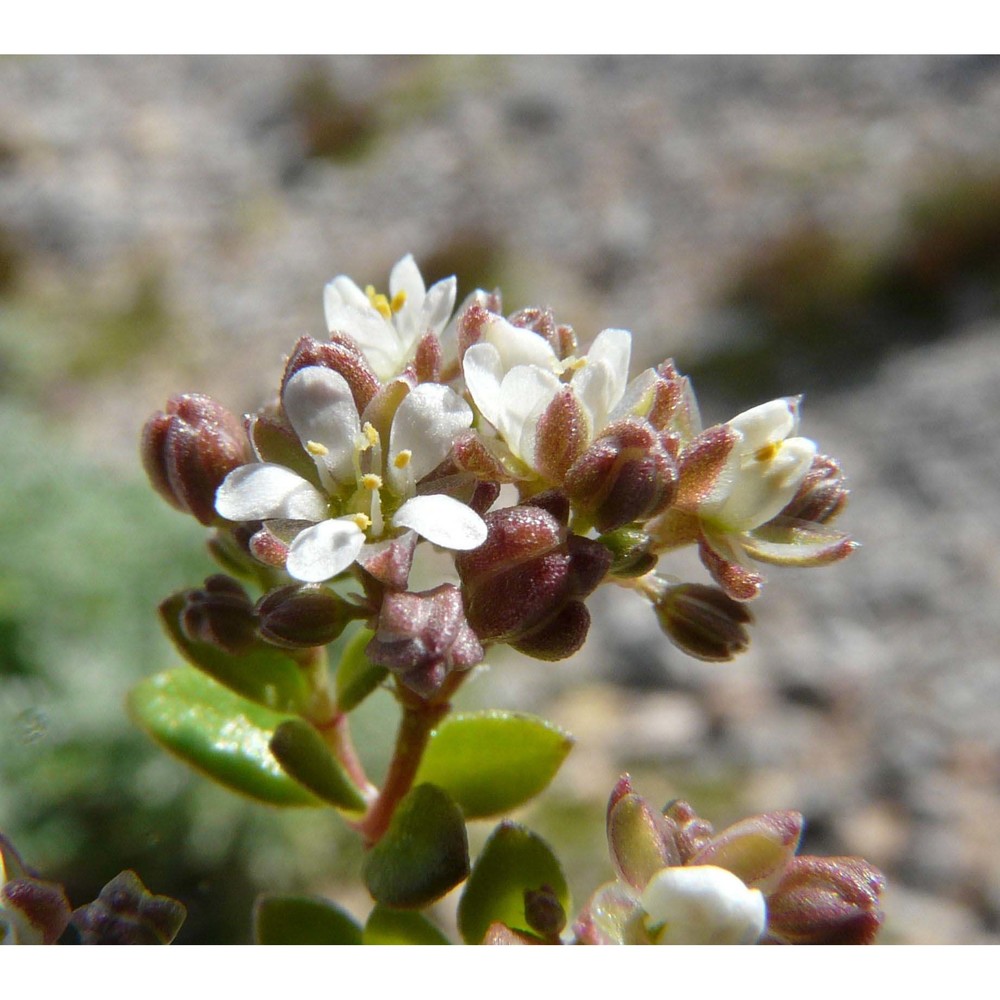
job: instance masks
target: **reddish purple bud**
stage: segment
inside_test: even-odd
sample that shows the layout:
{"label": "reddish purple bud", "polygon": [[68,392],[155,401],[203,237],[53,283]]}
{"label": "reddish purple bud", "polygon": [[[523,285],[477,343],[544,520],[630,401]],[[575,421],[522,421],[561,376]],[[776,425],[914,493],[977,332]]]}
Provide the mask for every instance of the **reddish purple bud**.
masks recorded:
{"label": "reddish purple bud", "polygon": [[104,887],[96,900],[73,911],[72,922],[79,932],[82,944],[118,944],[137,945],[169,944],[177,934],[186,916],[186,910],[183,905],[170,897],[151,894],[133,871],[123,871]]}
{"label": "reddish purple bud", "polygon": [[749,646],[748,626],[754,619],[745,605],[731,598],[719,588],[698,584],[683,584],[667,588],[657,600],[654,607],[662,630],[673,643],[693,657],[710,662],[721,662],[731,660]]}
{"label": "reddish purple bud", "polygon": [[616,797],[617,786],[611,797],[607,818],[607,834],[612,861],[619,878],[641,891],[655,873],[665,867],[677,866],[682,862],[677,844],[677,827],[673,821],[657,811],[646,799],[631,791]]}
{"label": "reddish purple bud", "polygon": [[575,505],[590,516],[599,531],[608,532],[635,521],[650,518],[667,508],[674,499],[677,483],[677,468],[672,456],[664,449],[659,436],[648,423],[633,419],[621,421],[607,428],[572,466],[565,477],[566,492]]}
{"label": "reddish purple bud", "polygon": [[826,858],[803,856],[791,860],[778,887],[768,898],[768,937],[774,941],[793,944],[872,944],[884,917],[879,908],[879,898],[885,883],[883,874],[860,858]]}
{"label": "reddish purple bud", "polygon": [[611,558],[609,551],[593,540],[568,535],[565,527],[550,511],[528,504],[489,512],[484,519],[488,529],[487,541],[475,551],[458,553],[456,564],[466,590],[468,621],[481,639],[508,643],[541,659],[565,658],[584,642],[590,618],[580,599],[588,595],[606,574]]}
{"label": "reddish purple bud", "polygon": [[331,334],[331,340],[324,342],[317,341],[310,337],[304,337],[299,340],[287,361],[281,384],[282,394],[289,379],[300,369],[315,366],[327,368],[340,374],[349,386],[359,413],[363,411],[379,389],[380,382],[368,363],[363,353],[348,336]]}
{"label": "reddish purple bud", "polygon": [[836,459],[825,455],[815,455],[812,466],[795,496],[781,512],[781,516],[822,524],[830,523],[840,514],[846,505],[849,494],[840,466]]}
{"label": "reddish purple bud", "polygon": [[364,651],[371,662],[385,667],[397,675],[405,685],[423,697],[430,697],[436,692],[449,673],[468,669],[481,661],[484,654],[479,640],[466,621],[461,592],[452,584],[445,584],[423,593],[391,592],[386,594],[379,614],[376,633]]}
{"label": "reddish purple bud", "polygon": [[526,921],[531,929],[541,936],[547,938],[557,937],[566,925],[566,913],[554,890],[548,884],[536,889],[525,889],[524,894],[524,908]]}
{"label": "reddish purple bud", "polygon": [[414,371],[418,382],[439,382],[442,368],[442,351],[440,342],[437,336],[432,332],[426,334],[418,343],[414,360]]}
{"label": "reddish purple bud", "polygon": [[358,617],[358,609],[351,605],[329,588],[319,585],[301,585],[293,584],[273,590],[262,598],[256,606],[260,635],[267,641],[283,648],[312,648],[326,645],[339,637],[348,623]]}
{"label": "reddish purple bud", "polygon": [[220,573],[206,578],[203,588],[184,591],[184,605],[180,617],[180,626],[190,641],[208,643],[234,655],[244,652],[258,644],[257,622],[252,603],[244,588],[235,580]]}
{"label": "reddish purple bud", "polygon": [[229,472],[250,460],[250,453],[241,422],[220,404],[206,396],[194,394],[171,397],[165,411],[154,414],[144,426],[141,443],[141,454],[144,467],[154,488],[177,509],[191,514],[204,525],[211,525],[221,520],[215,512],[215,493]]}
{"label": "reddish purple bud", "polygon": [[545,307],[526,307],[510,315],[508,320],[513,326],[533,331],[549,343],[553,350],[560,359],[568,357],[576,353],[578,343],[574,332],[571,326],[556,323],[552,309]]}

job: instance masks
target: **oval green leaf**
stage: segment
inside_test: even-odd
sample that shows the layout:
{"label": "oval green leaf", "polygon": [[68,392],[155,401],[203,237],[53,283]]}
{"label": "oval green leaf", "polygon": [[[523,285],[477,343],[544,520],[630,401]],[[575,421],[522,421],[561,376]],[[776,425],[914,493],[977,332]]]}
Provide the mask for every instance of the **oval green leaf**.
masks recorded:
{"label": "oval green leaf", "polygon": [[372,663],[365,654],[365,648],[373,636],[372,631],[362,628],[346,645],[335,673],[336,699],[339,709],[344,712],[349,712],[375,691],[387,676],[388,670],[384,667]]}
{"label": "oval green leaf", "polygon": [[270,741],[270,750],[286,773],[320,798],[336,807],[350,811],[362,811],[366,804],[364,797],[348,776],[341,764],[332,755],[323,739],[314,727],[303,719],[288,719],[278,725]]}
{"label": "oval green leaf", "polygon": [[370,915],[363,932],[363,943],[367,945],[447,945],[451,943],[441,930],[420,914],[412,911],[394,910],[377,904]]}
{"label": "oval green leaf", "polygon": [[539,836],[521,825],[510,821],[504,821],[491,834],[473,868],[461,898],[458,910],[458,926],[466,944],[480,944],[492,923],[499,922],[517,931],[533,933],[525,915],[524,894],[526,890],[537,890],[546,886],[554,892],[565,912],[570,913],[570,898],[566,880],[560,865],[548,844]]}
{"label": "oval green leaf", "polygon": [[133,718],[149,735],[166,749],[226,787],[269,804],[289,806],[320,805],[319,800],[285,773],[269,749],[269,742],[276,727],[291,717],[271,710],[241,697],[194,669],[185,667],[159,674],[143,681],[130,692],[128,703]]}
{"label": "oval green leaf", "polygon": [[314,896],[265,895],[258,897],[254,907],[254,943],[274,945],[362,945],[362,931],[360,925],[349,915],[329,900]]}
{"label": "oval green leaf", "polygon": [[299,713],[307,703],[310,695],[308,683],[302,671],[294,660],[277,649],[260,648],[238,655],[231,654],[211,644],[189,639],[180,626],[180,616],[184,606],[184,593],[177,593],[161,603],[159,611],[166,632],[184,658],[224,686],[240,695],[275,711]]}
{"label": "oval green leaf", "polygon": [[420,908],[441,897],[466,877],[469,870],[468,844],[464,819],[459,808],[444,791],[429,784],[421,784],[411,790],[400,802],[384,836],[370,851],[364,867],[364,880],[375,901],[396,909]]}
{"label": "oval green leaf", "polygon": [[446,790],[469,819],[493,816],[504,813],[531,799],[549,784],[573,745],[573,737],[554,725],[534,716],[500,711],[479,712],[446,717],[432,735],[415,780],[432,783]]}

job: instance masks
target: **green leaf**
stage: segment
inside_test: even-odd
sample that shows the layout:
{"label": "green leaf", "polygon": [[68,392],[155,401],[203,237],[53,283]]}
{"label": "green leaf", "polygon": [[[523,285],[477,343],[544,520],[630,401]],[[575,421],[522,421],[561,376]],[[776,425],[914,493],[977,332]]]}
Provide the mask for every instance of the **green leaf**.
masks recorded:
{"label": "green leaf", "polygon": [[566,913],[570,912],[570,899],[566,880],[559,863],[548,844],[540,837],[521,825],[510,821],[504,821],[491,834],[473,868],[461,898],[458,910],[458,926],[466,944],[480,944],[492,922],[498,921],[515,930],[533,933],[525,915],[524,890],[537,890],[546,885],[553,891]]}
{"label": "green leaf", "polygon": [[451,943],[441,931],[422,915],[411,911],[394,910],[377,904],[369,916],[363,934],[363,943],[367,945],[447,945]]}
{"label": "green leaf", "polygon": [[336,696],[337,706],[344,712],[350,712],[380,685],[388,673],[386,668],[372,663],[363,652],[373,634],[369,629],[362,629],[350,641],[345,648],[335,674]]}
{"label": "green leaf", "polygon": [[189,639],[180,626],[180,616],[184,606],[183,592],[173,595],[162,603],[159,610],[166,632],[186,660],[223,685],[246,698],[277,711],[299,713],[307,703],[310,694],[307,680],[296,662],[286,654],[276,649],[255,649],[239,655],[230,654],[211,644]]}
{"label": "green leaf", "polygon": [[430,784],[421,784],[412,789],[400,802],[384,836],[370,851],[364,867],[364,881],[376,901],[392,908],[413,909],[427,905],[442,896],[466,877],[469,870],[468,845],[464,819],[459,808],[444,791]]}
{"label": "green leaf", "polygon": [[332,902],[319,897],[284,895],[261,895],[254,905],[254,943],[273,945],[360,945],[362,941],[362,929],[354,919]]}
{"label": "green leaf", "polygon": [[416,780],[429,782],[447,790],[469,819],[487,817],[503,813],[531,799],[548,785],[573,745],[573,737],[554,725],[534,716],[498,711],[447,716],[434,732],[421,763]]}
{"label": "green leaf", "polygon": [[134,719],[149,735],[166,749],[226,787],[267,803],[286,806],[319,805],[319,800],[285,773],[269,749],[270,738],[277,726],[291,717],[246,700],[192,668],[183,667],[154,676],[141,682],[129,693],[128,705]]}
{"label": "green leaf", "polygon": [[341,764],[331,753],[323,739],[314,727],[302,719],[288,719],[278,725],[270,741],[270,750],[285,772],[320,798],[336,807],[351,811],[362,811],[367,804],[361,793],[348,776]]}

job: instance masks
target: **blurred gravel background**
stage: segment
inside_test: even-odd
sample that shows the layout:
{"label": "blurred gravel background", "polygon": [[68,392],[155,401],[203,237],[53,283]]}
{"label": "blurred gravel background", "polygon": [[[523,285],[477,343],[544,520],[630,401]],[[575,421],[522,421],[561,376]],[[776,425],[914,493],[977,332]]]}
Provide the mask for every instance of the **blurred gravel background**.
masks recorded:
{"label": "blurred gravel background", "polygon": [[[183,897],[192,913],[182,941],[247,940],[250,898],[261,888],[305,887],[331,893],[362,914],[366,903],[342,887],[359,859],[327,818],[249,808],[165,759],[129,726],[120,698],[133,681],[175,662],[153,619],[156,600],[210,571],[197,525],[168,510],[143,483],[135,448],[141,422],[175,391],[206,391],[240,413],[272,391],[284,355],[302,333],[322,335],[321,285],[339,271],[381,286],[393,261],[412,250],[429,279],[457,272],[461,291],[500,284],[508,308],[547,303],[587,341],[609,324],[635,332],[634,370],[672,355],[693,378],[708,422],[774,396],[806,391],[803,431],[843,461],[855,493],[843,522],[865,545],[854,558],[827,570],[776,572],[758,604],[753,648],[740,661],[719,667],[690,661],[663,640],[646,605],[623,591],[594,597],[595,625],[585,651],[562,665],[503,660],[466,691],[467,702],[542,710],[579,739],[547,802],[524,817],[565,852],[578,899],[609,877],[600,810],[615,778],[626,767],[650,796],[684,796],[721,823],[764,808],[801,808],[811,853],[860,853],[889,873],[887,943],[1000,943],[1000,625],[996,616],[1000,553],[1000,60],[950,57],[6,58],[0,65],[0,818],[31,863],[66,881],[79,904],[124,866],[134,866],[154,889]],[[374,707],[366,724],[378,745],[386,708]],[[695,561],[680,561],[676,572],[702,574]]]}

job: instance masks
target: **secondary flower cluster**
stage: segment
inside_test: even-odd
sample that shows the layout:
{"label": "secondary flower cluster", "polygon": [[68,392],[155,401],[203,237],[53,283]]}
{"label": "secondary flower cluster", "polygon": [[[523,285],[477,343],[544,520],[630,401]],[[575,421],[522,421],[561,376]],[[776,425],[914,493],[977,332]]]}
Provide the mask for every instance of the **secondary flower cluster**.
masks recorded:
{"label": "secondary flower cluster", "polygon": [[[184,620],[199,639],[247,646],[257,642],[306,647],[331,641],[351,618],[364,619],[375,632],[368,654],[424,697],[437,691],[451,673],[474,666],[490,644],[505,643],[541,659],[561,659],[581,647],[590,623],[584,599],[605,579],[631,588],[651,602],[666,634],[686,652],[706,660],[728,660],[747,645],[748,602],[764,584],[758,564],[815,566],[846,557],[856,544],[831,525],[848,498],[839,466],[798,433],[799,399],[774,399],[719,425],[703,428],[691,384],[669,360],[630,379],[631,337],[627,330],[605,329],[584,352],[571,328],[556,321],[550,309],[530,308],[503,316],[499,293],[474,292],[457,310],[454,277],[427,288],[410,255],[393,266],[386,295],[338,276],[324,289],[327,339],[302,338],[286,361],[276,401],[241,421],[207,396],[177,396],[144,427],[142,454],[151,482],[168,501],[216,529],[210,547],[229,572],[256,581],[267,592],[255,606],[236,582],[216,577],[192,595]],[[668,584],[656,571],[661,554],[694,544],[715,584]],[[443,549],[455,554],[446,565],[423,556]],[[340,586],[346,579],[361,584],[362,594]]]}

